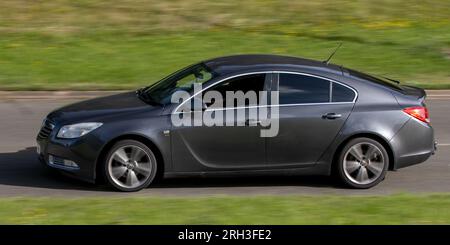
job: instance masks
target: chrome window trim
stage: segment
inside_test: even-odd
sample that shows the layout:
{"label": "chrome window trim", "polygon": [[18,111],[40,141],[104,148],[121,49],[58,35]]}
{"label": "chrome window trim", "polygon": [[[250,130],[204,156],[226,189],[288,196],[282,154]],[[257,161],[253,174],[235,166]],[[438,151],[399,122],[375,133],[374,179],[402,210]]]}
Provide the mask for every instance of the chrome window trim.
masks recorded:
{"label": "chrome window trim", "polygon": [[189,99],[184,101],[173,110],[171,114],[188,113],[184,112],[177,111],[182,105],[204,91],[218,84],[231,79],[238,77],[257,74],[263,74],[263,73],[267,74],[274,73],[278,74],[282,73],[287,74],[294,74],[308,76],[330,81],[330,86],[332,86],[332,83],[336,83],[345,87],[346,87],[354,92],[354,96],[353,101],[349,102],[331,102],[332,98],[330,97],[330,102],[309,103],[287,104],[270,105],[256,106],[232,107],[216,109],[206,110],[207,111],[215,111],[235,109],[241,109],[279,106],[277,107],[295,106],[304,105],[308,106],[309,105],[319,105],[342,104],[351,104],[355,103],[358,96],[358,92],[350,86],[342,83],[338,81],[328,78],[312,74],[299,72],[285,71],[270,70],[268,71],[263,71],[243,73],[236,75],[230,76],[217,81],[209,85],[200,91],[189,97]]}
{"label": "chrome window trim", "polygon": [[[348,104],[352,104],[355,102],[323,102],[319,103],[311,103],[291,104],[266,105],[258,106],[250,106],[232,107],[207,109],[202,112],[211,112],[218,111],[231,110],[236,109],[234,110],[243,109],[249,109],[270,107],[289,107],[302,105],[303,106],[325,105],[331,105]],[[189,112],[173,112],[177,114],[186,113],[191,113],[195,111],[191,111]]]}

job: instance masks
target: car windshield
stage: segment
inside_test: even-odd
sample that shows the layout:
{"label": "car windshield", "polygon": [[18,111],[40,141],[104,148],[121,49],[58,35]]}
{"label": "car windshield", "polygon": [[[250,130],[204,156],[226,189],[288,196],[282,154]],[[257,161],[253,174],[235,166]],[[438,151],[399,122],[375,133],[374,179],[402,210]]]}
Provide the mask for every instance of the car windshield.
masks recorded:
{"label": "car windshield", "polygon": [[161,80],[155,84],[137,91],[141,98],[147,101],[163,105],[170,103],[171,97],[172,94],[178,91],[185,91],[190,93],[192,92],[194,83],[202,83],[206,82],[215,77],[214,73],[206,66],[202,63],[193,65],[180,70]]}

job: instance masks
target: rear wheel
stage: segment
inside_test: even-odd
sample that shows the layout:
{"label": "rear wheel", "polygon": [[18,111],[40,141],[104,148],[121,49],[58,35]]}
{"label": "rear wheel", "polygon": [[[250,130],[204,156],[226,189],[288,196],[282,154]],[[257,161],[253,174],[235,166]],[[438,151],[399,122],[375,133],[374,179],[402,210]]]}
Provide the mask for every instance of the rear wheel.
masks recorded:
{"label": "rear wheel", "polygon": [[356,138],[347,143],[345,147],[342,150],[338,159],[337,165],[338,171],[338,175],[343,183],[350,187],[354,188],[363,189],[373,187],[382,181],[385,177],[388,167],[389,157],[385,148],[378,142],[369,138]]}
{"label": "rear wheel", "polygon": [[109,152],[104,163],[104,171],[109,184],[117,190],[129,192],[140,190],[150,185],[155,178],[157,170],[157,162],[154,153],[143,143],[133,140],[124,140],[116,143]]}

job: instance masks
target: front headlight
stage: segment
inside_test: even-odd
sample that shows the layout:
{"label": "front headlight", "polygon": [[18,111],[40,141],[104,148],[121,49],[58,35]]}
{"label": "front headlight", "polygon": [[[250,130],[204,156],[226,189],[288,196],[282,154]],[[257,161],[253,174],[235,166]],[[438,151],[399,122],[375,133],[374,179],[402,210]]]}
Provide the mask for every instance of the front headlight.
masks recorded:
{"label": "front headlight", "polygon": [[58,138],[68,138],[66,139],[73,138],[77,138],[82,136],[94,130],[102,125],[102,123],[96,122],[88,122],[86,123],[81,123],[63,126],[59,131],[57,135]]}

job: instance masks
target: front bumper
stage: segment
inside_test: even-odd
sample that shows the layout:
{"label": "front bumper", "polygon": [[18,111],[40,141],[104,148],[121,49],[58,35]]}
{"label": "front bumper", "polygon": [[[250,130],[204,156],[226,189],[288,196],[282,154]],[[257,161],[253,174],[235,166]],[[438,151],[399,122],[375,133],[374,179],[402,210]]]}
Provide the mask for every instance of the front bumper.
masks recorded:
{"label": "front bumper", "polygon": [[[37,137],[36,141],[40,150],[39,155],[39,161],[49,167],[63,172],[67,175],[89,182],[94,183],[96,178],[96,163],[98,155],[101,150],[102,145],[98,139],[93,135],[86,135],[77,139],[59,139],[55,136],[53,131],[47,138]],[[78,166],[66,166],[60,161],[65,160],[75,163]]]}

